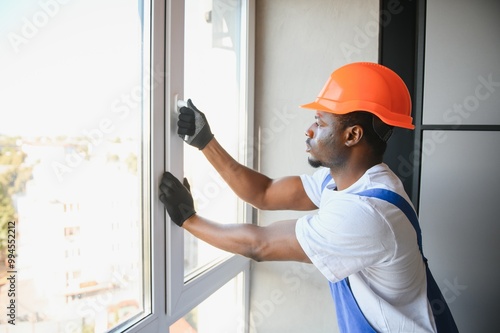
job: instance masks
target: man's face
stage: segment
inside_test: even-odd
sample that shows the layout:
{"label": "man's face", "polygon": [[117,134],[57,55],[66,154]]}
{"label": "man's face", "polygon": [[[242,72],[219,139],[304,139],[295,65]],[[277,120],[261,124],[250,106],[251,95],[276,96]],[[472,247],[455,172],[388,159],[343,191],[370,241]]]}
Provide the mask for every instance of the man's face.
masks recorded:
{"label": "man's face", "polygon": [[308,129],[306,134],[308,137],[306,141],[306,151],[310,154],[308,158],[309,164],[316,168],[322,166],[328,167],[330,168],[344,165],[348,156],[346,147],[343,142],[342,137],[343,132],[337,115],[321,111],[317,111],[315,115],[315,121]]}

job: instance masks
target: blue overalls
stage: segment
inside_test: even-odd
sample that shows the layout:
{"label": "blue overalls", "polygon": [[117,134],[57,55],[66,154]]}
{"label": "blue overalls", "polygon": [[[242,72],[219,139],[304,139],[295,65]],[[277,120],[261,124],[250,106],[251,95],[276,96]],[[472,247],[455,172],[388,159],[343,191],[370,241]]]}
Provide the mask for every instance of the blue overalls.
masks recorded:
{"label": "blue overalls", "polygon": [[349,285],[348,278],[344,278],[344,279],[335,283],[329,281],[331,293],[335,303],[338,325],[341,333],[366,333],[374,333],[376,332],[368,322],[359,307],[353,295]]}
{"label": "blue overalls", "polygon": [[[335,303],[338,325],[341,333],[373,333],[377,332],[374,330],[366,319],[359,307],[350,288],[348,279],[347,277],[342,280],[334,283],[329,281],[330,290]],[[329,173],[322,184],[322,191],[323,191],[332,178]]]}
{"label": "blue overalls", "polygon": [[[421,230],[418,222],[418,218],[412,206],[400,195],[390,190],[376,188],[363,191],[355,194],[362,196],[374,197],[388,202],[399,208],[406,216],[416,231],[418,245],[426,266],[427,286],[427,295],[431,305],[434,301],[441,305],[439,309],[432,308],[435,321],[438,332],[454,333],[458,333],[458,329],[454,321],[453,317],[443,296],[428,267],[427,259],[423,256]],[[339,328],[341,333],[374,333],[376,332],[366,319],[358,305],[350,287],[348,277],[335,283],[329,282],[331,293],[335,303],[338,323]],[[329,173],[322,184],[322,192],[332,178]]]}

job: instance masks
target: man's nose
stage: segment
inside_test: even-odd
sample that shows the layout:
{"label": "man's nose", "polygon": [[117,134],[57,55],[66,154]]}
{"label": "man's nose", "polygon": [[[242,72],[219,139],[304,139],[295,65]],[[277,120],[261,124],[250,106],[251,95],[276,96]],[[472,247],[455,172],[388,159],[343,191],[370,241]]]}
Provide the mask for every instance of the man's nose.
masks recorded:
{"label": "man's nose", "polygon": [[312,128],[313,125],[311,125],[307,130],[305,133],[306,136],[310,138],[313,138],[314,136],[314,132]]}

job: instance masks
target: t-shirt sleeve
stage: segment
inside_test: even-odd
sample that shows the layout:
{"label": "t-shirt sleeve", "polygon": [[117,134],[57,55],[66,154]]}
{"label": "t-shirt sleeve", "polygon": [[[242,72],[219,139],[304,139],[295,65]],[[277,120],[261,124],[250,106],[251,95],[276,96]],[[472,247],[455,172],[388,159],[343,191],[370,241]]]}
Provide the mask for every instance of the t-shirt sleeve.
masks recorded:
{"label": "t-shirt sleeve", "polygon": [[391,229],[377,212],[371,206],[360,200],[356,202],[349,200],[341,200],[337,199],[334,203],[322,203],[319,213],[304,216],[297,221],[296,228],[296,236],[301,246],[311,261],[329,281],[336,282],[367,267],[381,263],[393,257],[395,249],[395,240]]}
{"label": "t-shirt sleeve", "polygon": [[306,193],[312,202],[318,207],[320,206],[321,197],[322,191],[322,184],[326,177],[329,173],[329,168],[322,168],[311,175],[304,174],[300,176],[304,189]]}

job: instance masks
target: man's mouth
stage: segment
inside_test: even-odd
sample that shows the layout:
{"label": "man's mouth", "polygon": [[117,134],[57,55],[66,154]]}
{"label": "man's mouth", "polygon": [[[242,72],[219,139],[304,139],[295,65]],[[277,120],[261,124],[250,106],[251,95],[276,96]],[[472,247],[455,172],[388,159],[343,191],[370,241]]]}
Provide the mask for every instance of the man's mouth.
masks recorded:
{"label": "man's mouth", "polygon": [[311,150],[310,141],[311,140],[309,137],[308,140],[307,138],[305,142],[306,144],[306,152],[309,152]]}

